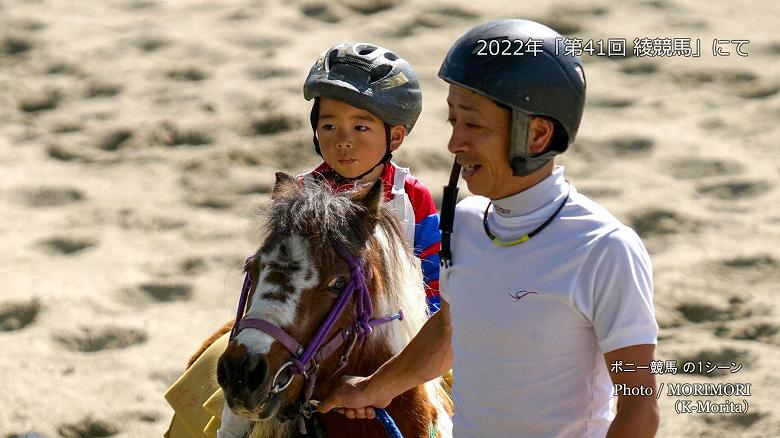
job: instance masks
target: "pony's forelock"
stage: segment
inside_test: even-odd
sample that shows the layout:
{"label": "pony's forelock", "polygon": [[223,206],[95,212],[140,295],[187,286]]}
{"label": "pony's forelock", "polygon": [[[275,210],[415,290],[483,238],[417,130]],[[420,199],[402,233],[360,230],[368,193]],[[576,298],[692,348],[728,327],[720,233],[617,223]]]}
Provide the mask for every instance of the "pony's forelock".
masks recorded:
{"label": "pony's forelock", "polygon": [[360,225],[360,219],[369,213],[361,203],[354,202],[352,198],[360,195],[362,188],[337,193],[326,183],[314,180],[304,182],[300,181],[289,184],[275,196],[269,207],[261,211],[261,218],[266,237],[275,234],[292,234],[317,238],[311,244],[320,248],[326,245],[340,244],[352,250],[358,249],[355,244],[361,245],[365,243],[371,232]]}

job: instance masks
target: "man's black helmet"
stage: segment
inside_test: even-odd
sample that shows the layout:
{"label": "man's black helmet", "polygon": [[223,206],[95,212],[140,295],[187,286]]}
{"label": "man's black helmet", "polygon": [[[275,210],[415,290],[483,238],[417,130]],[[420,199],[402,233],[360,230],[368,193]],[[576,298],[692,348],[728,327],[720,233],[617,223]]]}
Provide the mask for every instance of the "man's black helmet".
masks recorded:
{"label": "man's black helmet", "polygon": [[[580,59],[576,56],[565,54],[564,38],[557,32],[541,24],[532,21],[517,19],[507,19],[488,22],[471,29],[452,46],[439,70],[439,76],[446,81],[473,91],[512,109],[512,142],[509,159],[515,175],[525,175],[539,168],[555,155],[564,152],[575,138],[583,112],[586,86],[584,72]],[[539,156],[530,157],[527,150],[527,127],[529,116],[548,116],[557,123],[556,130],[563,130],[556,135],[547,151]]]}
{"label": "man's black helmet", "polygon": [[389,50],[372,44],[364,43],[348,44],[344,43],[333,47],[320,56],[312,67],[304,84],[304,96],[307,101],[316,98],[330,98],[339,100],[372,113],[389,125],[404,125],[407,133],[411,131],[418,118],[422,108],[422,97],[420,87],[415,74],[408,62]]}

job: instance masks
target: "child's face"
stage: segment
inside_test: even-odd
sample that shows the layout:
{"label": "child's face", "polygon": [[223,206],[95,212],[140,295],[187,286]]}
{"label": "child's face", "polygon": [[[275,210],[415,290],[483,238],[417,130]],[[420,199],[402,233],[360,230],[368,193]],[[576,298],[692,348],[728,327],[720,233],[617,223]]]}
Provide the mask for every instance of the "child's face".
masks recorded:
{"label": "child's face", "polygon": [[[338,100],[322,98],[319,104],[319,120],[317,126],[317,135],[319,140],[321,153],[326,163],[343,176],[349,178],[359,176],[378,164],[386,152],[386,136],[384,123],[377,117],[368,111],[360,109]],[[400,144],[395,133],[397,131],[394,127],[391,137],[391,150],[396,149]]]}

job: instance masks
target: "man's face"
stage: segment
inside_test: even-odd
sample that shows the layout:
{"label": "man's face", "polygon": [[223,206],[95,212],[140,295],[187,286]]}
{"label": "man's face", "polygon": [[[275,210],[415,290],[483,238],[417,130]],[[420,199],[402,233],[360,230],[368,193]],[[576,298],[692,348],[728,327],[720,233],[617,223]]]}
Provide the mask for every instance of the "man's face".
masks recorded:
{"label": "man's face", "polygon": [[448,120],[453,128],[448,146],[449,151],[457,156],[457,161],[463,166],[462,175],[471,193],[494,199],[499,199],[510,195],[515,184],[508,158],[508,153],[510,140],[511,112],[498,106],[491,100],[456,85],[450,85],[447,101],[449,109]]}
{"label": "man's face", "polygon": [[386,151],[386,136],[384,123],[372,113],[337,100],[322,98],[320,102],[319,115],[316,132],[319,140],[321,153],[326,163],[342,176],[350,178],[360,175],[372,168],[382,159]]}

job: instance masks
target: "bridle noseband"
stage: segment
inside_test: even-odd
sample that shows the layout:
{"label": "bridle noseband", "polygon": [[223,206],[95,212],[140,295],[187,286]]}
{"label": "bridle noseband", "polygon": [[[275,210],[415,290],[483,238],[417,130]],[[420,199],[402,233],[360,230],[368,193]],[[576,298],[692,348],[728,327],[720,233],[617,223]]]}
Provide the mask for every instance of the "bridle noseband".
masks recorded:
{"label": "bridle noseband", "polygon": [[[344,368],[355,345],[358,341],[362,344],[366,336],[371,333],[373,327],[396,320],[403,320],[402,310],[393,315],[372,319],[373,311],[371,297],[366,282],[365,261],[361,258],[355,257],[340,244],[333,245],[340,256],[349,266],[351,278],[306,348],[280,327],[266,320],[257,318],[244,318],[248,297],[252,284],[249,270],[247,269],[238,306],[235,322],[230,335],[230,340],[234,339],[240,331],[249,328],[257,329],[269,335],[281,343],[292,355],[291,359],[283,364],[277,371],[272,382],[271,395],[281,392],[289,387],[296,375],[301,374],[306,378],[307,384],[303,398],[303,405],[308,404],[313,391],[319,364],[337,350],[344,342],[349,341],[340,358],[339,366],[334,375]],[[325,338],[338,320],[353,296],[355,297],[355,319],[352,324],[340,331],[326,342]],[[280,383],[279,379],[287,369],[290,373],[286,381]]]}

